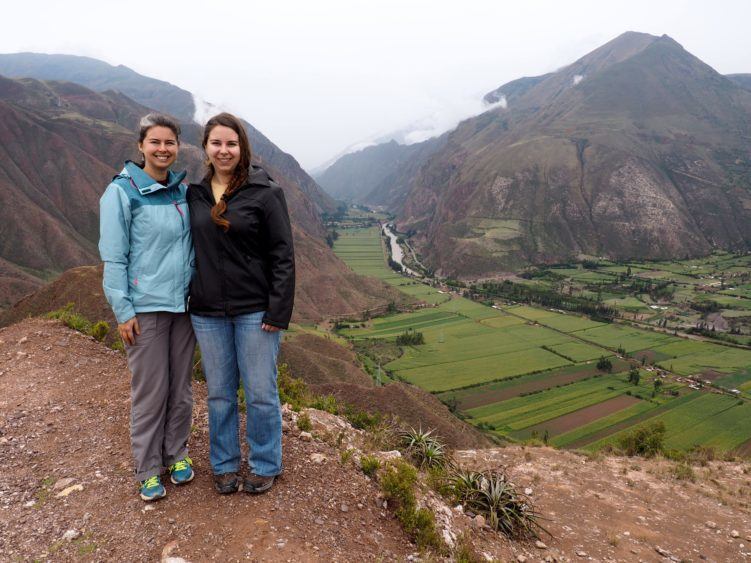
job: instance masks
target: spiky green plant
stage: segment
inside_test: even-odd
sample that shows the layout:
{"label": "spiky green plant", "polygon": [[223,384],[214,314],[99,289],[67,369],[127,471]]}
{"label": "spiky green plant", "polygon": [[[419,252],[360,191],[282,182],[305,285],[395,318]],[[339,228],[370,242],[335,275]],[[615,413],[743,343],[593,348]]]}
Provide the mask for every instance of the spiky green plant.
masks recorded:
{"label": "spiky green plant", "polygon": [[418,429],[411,427],[402,433],[401,438],[402,446],[406,455],[421,469],[425,468],[444,467],[448,464],[448,457],[445,446],[441,440],[432,434],[433,430],[423,431],[421,427]]}
{"label": "spiky green plant", "polygon": [[453,481],[455,493],[460,501],[471,511],[484,516],[491,527],[510,538],[517,539],[539,538],[540,532],[548,532],[540,524],[541,515],[535,510],[528,496],[518,491],[508,478],[505,468],[480,473],[460,470],[456,471]]}

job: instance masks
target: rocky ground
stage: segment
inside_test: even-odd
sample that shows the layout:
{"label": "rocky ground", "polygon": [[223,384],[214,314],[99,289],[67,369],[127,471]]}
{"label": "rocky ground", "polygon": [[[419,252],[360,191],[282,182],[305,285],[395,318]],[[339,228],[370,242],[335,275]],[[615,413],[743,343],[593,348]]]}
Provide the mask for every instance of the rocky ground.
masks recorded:
{"label": "rocky ground", "polygon": [[[312,410],[313,436],[298,432],[294,412],[285,412],[284,457],[285,475],[268,494],[219,496],[213,492],[208,461],[205,386],[195,383],[194,431],[190,446],[198,478],[181,489],[168,484],[168,498],[148,506],[138,499],[132,478],[128,434],[128,374],[124,356],[54,321],[31,319],[0,330],[0,561],[52,560],[164,561],[309,561],[408,560],[418,553],[383,502],[376,483],[364,476],[355,463],[358,453],[342,455],[350,447],[363,447],[363,436],[338,418]],[[751,464],[715,462],[693,469],[694,475],[676,474],[674,462],[619,458],[590,458],[546,448],[506,448],[455,452],[460,463],[477,468],[507,466],[514,480],[532,496],[552,536],[543,536],[540,542],[511,543],[425,490],[421,501],[435,510],[442,535],[449,543],[463,534],[472,538],[476,553],[482,558],[503,561],[751,561]]]}

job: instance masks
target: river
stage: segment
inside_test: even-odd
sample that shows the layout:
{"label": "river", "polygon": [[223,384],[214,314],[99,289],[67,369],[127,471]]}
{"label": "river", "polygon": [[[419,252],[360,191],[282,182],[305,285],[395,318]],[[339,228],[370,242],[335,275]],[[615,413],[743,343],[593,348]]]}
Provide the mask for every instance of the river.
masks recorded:
{"label": "river", "polygon": [[397,241],[398,237],[390,228],[387,223],[382,224],[382,229],[389,239],[392,260],[401,266],[403,270],[403,272],[411,276],[418,277],[422,277],[421,275],[405,266],[403,262],[404,255],[401,247]]}

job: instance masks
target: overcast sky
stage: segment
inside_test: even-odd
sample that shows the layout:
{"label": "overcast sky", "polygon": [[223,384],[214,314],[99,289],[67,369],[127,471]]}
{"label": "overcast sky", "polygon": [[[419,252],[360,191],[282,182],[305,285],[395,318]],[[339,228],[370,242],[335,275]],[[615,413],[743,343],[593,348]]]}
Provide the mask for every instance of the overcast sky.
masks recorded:
{"label": "overcast sky", "polygon": [[114,64],[123,64],[143,74],[166,80],[245,117],[284,150],[294,155],[306,169],[314,168],[350,146],[399,129],[412,128],[414,140],[453,126],[458,120],[481,110],[480,99],[488,91],[519,76],[542,74],[565,65],[627,30],[669,35],[721,73],[751,72],[751,0],[677,0],[484,2],[469,0],[420,0],[231,2],[227,0],[167,2],[133,0],[124,2],[70,0],[3,3],[0,53],[27,51],[87,55]]}

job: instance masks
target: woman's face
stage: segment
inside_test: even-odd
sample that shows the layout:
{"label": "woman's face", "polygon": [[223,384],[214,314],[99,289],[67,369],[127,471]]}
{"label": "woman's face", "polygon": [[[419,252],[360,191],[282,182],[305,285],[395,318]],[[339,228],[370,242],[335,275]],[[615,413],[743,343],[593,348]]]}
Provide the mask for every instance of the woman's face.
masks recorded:
{"label": "woman's face", "polygon": [[218,125],[213,127],[209,134],[205,149],[207,156],[215,171],[220,173],[229,175],[233,173],[240,160],[240,144],[238,134],[230,128],[222,125]]}
{"label": "woman's face", "polygon": [[161,126],[154,126],[149,129],[143,141],[137,144],[139,151],[143,153],[145,163],[144,168],[148,173],[151,172],[163,175],[175,161],[177,157],[179,148],[177,139],[173,131],[169,128]]}

